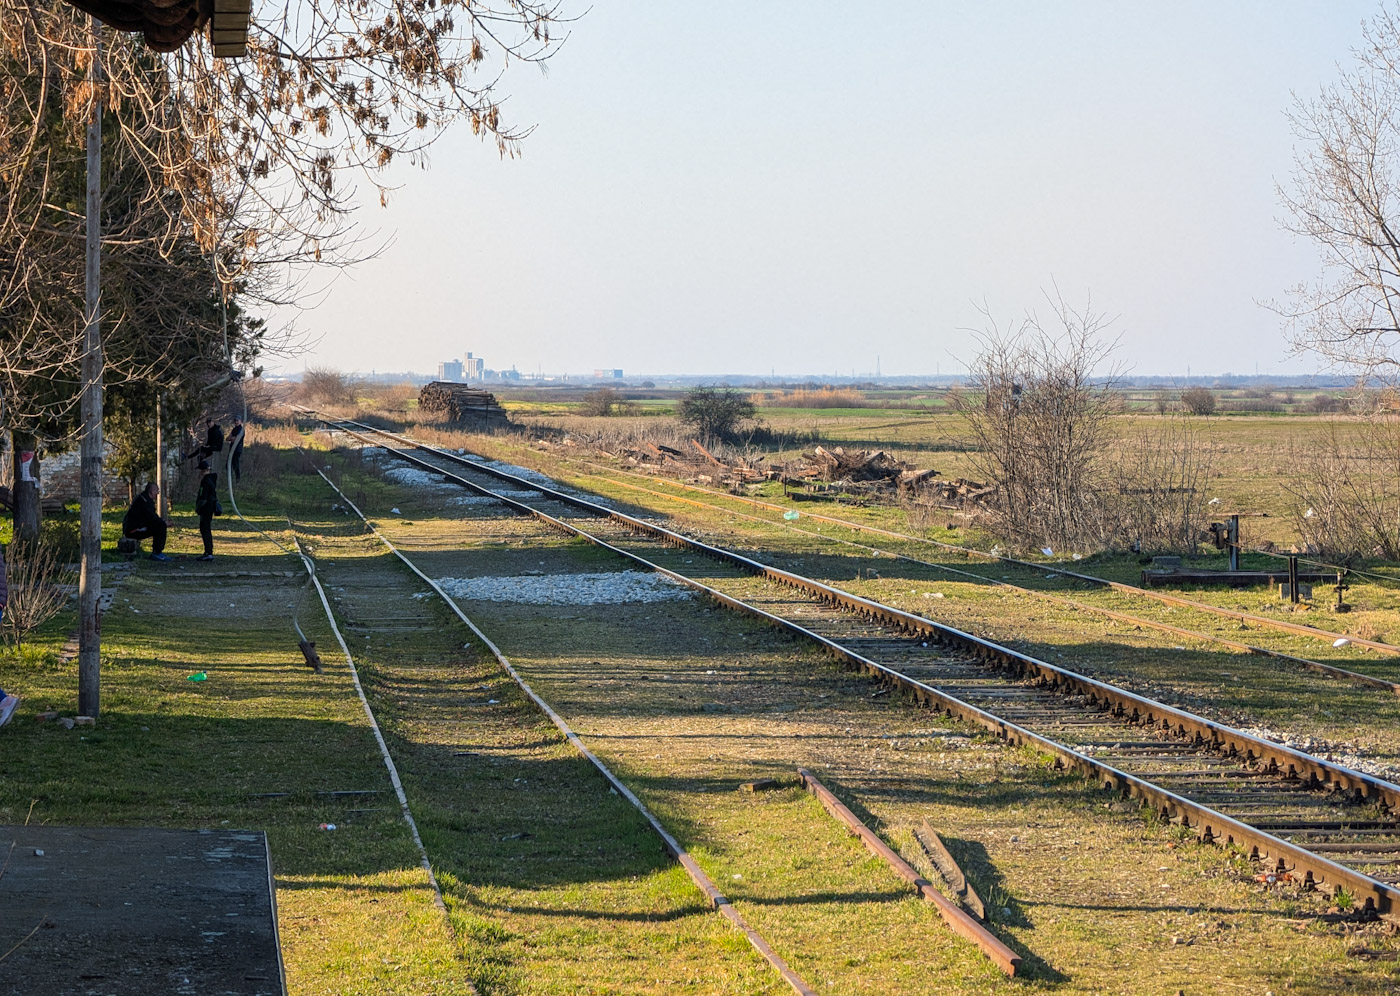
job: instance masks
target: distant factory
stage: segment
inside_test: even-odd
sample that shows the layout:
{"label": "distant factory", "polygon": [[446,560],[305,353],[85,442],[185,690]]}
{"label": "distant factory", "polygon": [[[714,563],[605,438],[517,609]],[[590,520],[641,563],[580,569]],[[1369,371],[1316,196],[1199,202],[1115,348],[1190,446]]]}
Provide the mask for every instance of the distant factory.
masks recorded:
{"label": "distant factory", "polygon": [[453,383],[469,383],[489,381],[517,381],[521,379],[520,373],[513,367],[509,370],[498,371],[486,368],[484,359],[468,351],[464,359],[443,361],[438,364],[438,381]]}

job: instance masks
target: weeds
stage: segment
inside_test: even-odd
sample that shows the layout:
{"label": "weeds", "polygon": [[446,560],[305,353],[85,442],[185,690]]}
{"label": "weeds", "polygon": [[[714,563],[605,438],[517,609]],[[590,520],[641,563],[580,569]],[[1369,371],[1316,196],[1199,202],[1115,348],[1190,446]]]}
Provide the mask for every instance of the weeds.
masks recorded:
{"label": "weeds", "polygon": [[16,649],[22,647],[24,638],[29,632],[56,616],[69,601],[69,592],[60,585],[72,583],[69,573],[63,566],[54,545],[42,538],[37,541],[12,543],[7,554],[8,602],[5,609],[4,624]]}

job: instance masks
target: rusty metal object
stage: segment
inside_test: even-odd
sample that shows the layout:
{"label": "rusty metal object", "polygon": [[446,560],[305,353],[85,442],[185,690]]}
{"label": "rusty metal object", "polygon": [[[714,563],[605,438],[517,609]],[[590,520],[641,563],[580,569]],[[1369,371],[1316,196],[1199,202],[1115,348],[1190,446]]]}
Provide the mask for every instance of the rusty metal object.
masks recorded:
{"label": "rusty metal object", "polygon": [[966,910],[982,922],[987,919],[985,904],[941,838],[925,818],[920,827],[913,831],[914,836],[932,864],[953,890]]}
{"label": "rusty metal object", "polygon": [[[1055,595],[1002,580],[843,539],[798,529],[808,535],[815,535],[827,541],[866,550],[879,555],[930,568],[1082,611],[1086,611],[1124,622],[1192,639],[1219,644],[1239,651],[1286,661],[1307,670],[1387,691],[1400,696],[1400,684],[1337,666],[1207,633],[1203,633]],[[674,501],[770,525],[781,525],[792,530],[797,527],[700,501],[605,477],[611,484]],[[781,507],[739,495],[722,495],[676,481],[668,481],[671,485],[691,488],[719,498],[738,500],[764,507],[777,509]],[[839,519],[808,514],[808,518],[845,525],[853,529],[884,533],[888,531]],[[1075,575],[1052,567],[1055,573]]]}
{"label": "rusty metal object", "polygon": [[[1078,580],[1177,606],[1186,607],[1280,631],[1309,636],[1329,642],[1347,634],[1225,608],[1067,569],[1059,563],[1037,563],[989,553],[959,545],[907,534],[837,517],[804,512],[804,517],[858,531],[880,535],[899,540],[930,545],[971,558],[975,557],[1040,571],[1048,570]],[[669,485],[780,512],[788,510],[786,506],[746,496],[724,493],[687,482],[666,479]],[[1351,644],[1394,656],[1400,656],[1400,646],[1348,636]],[[626,471],[600,467],[612,473],[630,474]]]}
{"label": "rusty metal object", "polygon": [[317,473],[364,522],[385,547],[433,590],[488,650],[525,695],[560,731],[572,746],[600,773],[610,786],[639,812],[661,839],[664,848],[685,870],[710,905],[743,933],[750,944],[780,975],[799,996],[817,995],[747,922],[693,858],[666,829],[638,797],[593,753],[560,715],[529,685],[497,646],[465,613],[451,596],[432,578],[422,571],[373,526],[365,515],[326,474],[317,467]]}
{"label": "rusty metal object", "polygon": [[[716,559],[799,590],[829,605],[879,624],[955,648],[974,659],[1002,668],[1012,676],[1078,698],[1084,708],[1154,730],[1287,778],[1301,789],[1322,789],[1381,804],[1388,811],[1400,810],[1400,785],[1289,748],[1047,663],[982,638],[767,565],[491,467],[482,466],[373,426],[318,417],[320,421],[377,446],[362,430],[386,437],[520,488],[546,493],[553,501],[625,524],[633,532]],[[826,648],[830,653],[946,715],[986,729],[1013,744],[1034,746],[1055,757],[1058,767],[1078,773],[1103,787],[1151,806],[1162,818],[1195,830],[1200,839],[1250,847],[1251,857],[1295,878],[1306,887],[1347,888],[1369,911],[1389,912],[1400,897],[1400,886],[1372,877],[1038,733],[865,656],[805,626],[752,605],[676,571],[672,571],[527,504],[503,496],[392,446],[394,454],[483,496],[489,496],[568,535],[577,536],[704,593],[724,605],[755,616]]]}
{"label": "rusty metal object", "polygon": [[936,906],[940,916],[955,932],[971,941],[1008,976],[1013,976],[1023,959],[959,906],[944,896],[877,835],[867,827],[828,789],[806,769],[798,769],[798,776],[810,792],[817,797],[825,809],[848,827],[870,851],[885,860],[898,875],[914,886],[919,895]]}

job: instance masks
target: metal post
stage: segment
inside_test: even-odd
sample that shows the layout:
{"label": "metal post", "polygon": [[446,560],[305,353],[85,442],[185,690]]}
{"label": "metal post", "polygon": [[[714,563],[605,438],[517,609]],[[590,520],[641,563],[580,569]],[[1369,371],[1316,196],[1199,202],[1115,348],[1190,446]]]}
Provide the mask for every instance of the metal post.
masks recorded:
{"label": "metal post", "polygon": [[1229,518],[1228,547],[1229,553],[1229,570],[1233,572],[1240,570],[1239,549],[1239,514],[1232,514]]}
{"label": "metal post", "polygon": [[92,20],[94,50],[89,77],[94,89],[87,131],[85,311],[86,323],[82,361],[80,527],[81,571],[79,589],[79,714],[95,717],[99,714],[100,690],[100,628],[102,476],[103,362],[100,334],[100,241],[102,107],[101,93],[102,73],[99,23]]}
{"label": "metal post", "polygon": [[1298,556],[1290,556],[1288,559],[1288,573],[1290,592],[1290,601],[1297,605],[1300,601],[1298,571]]}
{"label": "metal post", "polygon": [[163,392],[157,390],[155,402],[155,480],[158,490],[157,514],[162,518],[166,518],[168,514],[168,498],[166,494],[165,469],[166,459],[163,438]]}

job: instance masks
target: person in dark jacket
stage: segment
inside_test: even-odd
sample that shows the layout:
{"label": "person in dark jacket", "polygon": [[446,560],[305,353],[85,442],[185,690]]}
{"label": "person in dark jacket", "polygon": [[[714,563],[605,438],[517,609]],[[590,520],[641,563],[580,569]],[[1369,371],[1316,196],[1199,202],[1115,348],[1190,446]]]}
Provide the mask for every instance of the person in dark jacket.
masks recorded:
{"label": "person in dark jacket", "polygon": [[[19,696],[5,693],[4,689],[0,689],[0,726],[5,725],[11,718],[20,700]],[[3,620],[3,614],[8,602],[7,571],[2,547],[0,550],[0,620]]]}
{"label": "person in dark jacket", "polygon": [[235,419],[227,438],[227,442],[230,452],[230,465],[235,481],[241,481],[241,469],[240,465],[245,435],[245,426],[239,419]]}
{"label": "person in dark jacket", "polygon": [[152,481],[138,495],[123,519],[122,527],[123,535],[129,538],[140,540],[149,537],[152,541],[150,558],[159,561],[167,561],[171,558],[163,552],[167,540],[168,530],[168,523],[160,517],[156,500],[159,494],[159,487]]}
{"label": "person in dark jacket", "polygon": [[210,419],[206,419],[207,431],[205,443],[197,446],[188,453],[181,454],[181,460],[191,459],[197,456],[202,460],[208,460],[214,453],[223,451],[225,440],[223,431],[220,425]]}
{"label": "person in dark jacket", "polygon": [[217,496],[217,473],[211,471],[207,460],[201,460],[198,466],[201,473],[201,477],[195,503],[195,510],[199,517],[199,529],[203,543],[204,553],[196,559],[202,561],[213,561],[212,518],[220,511]]}

